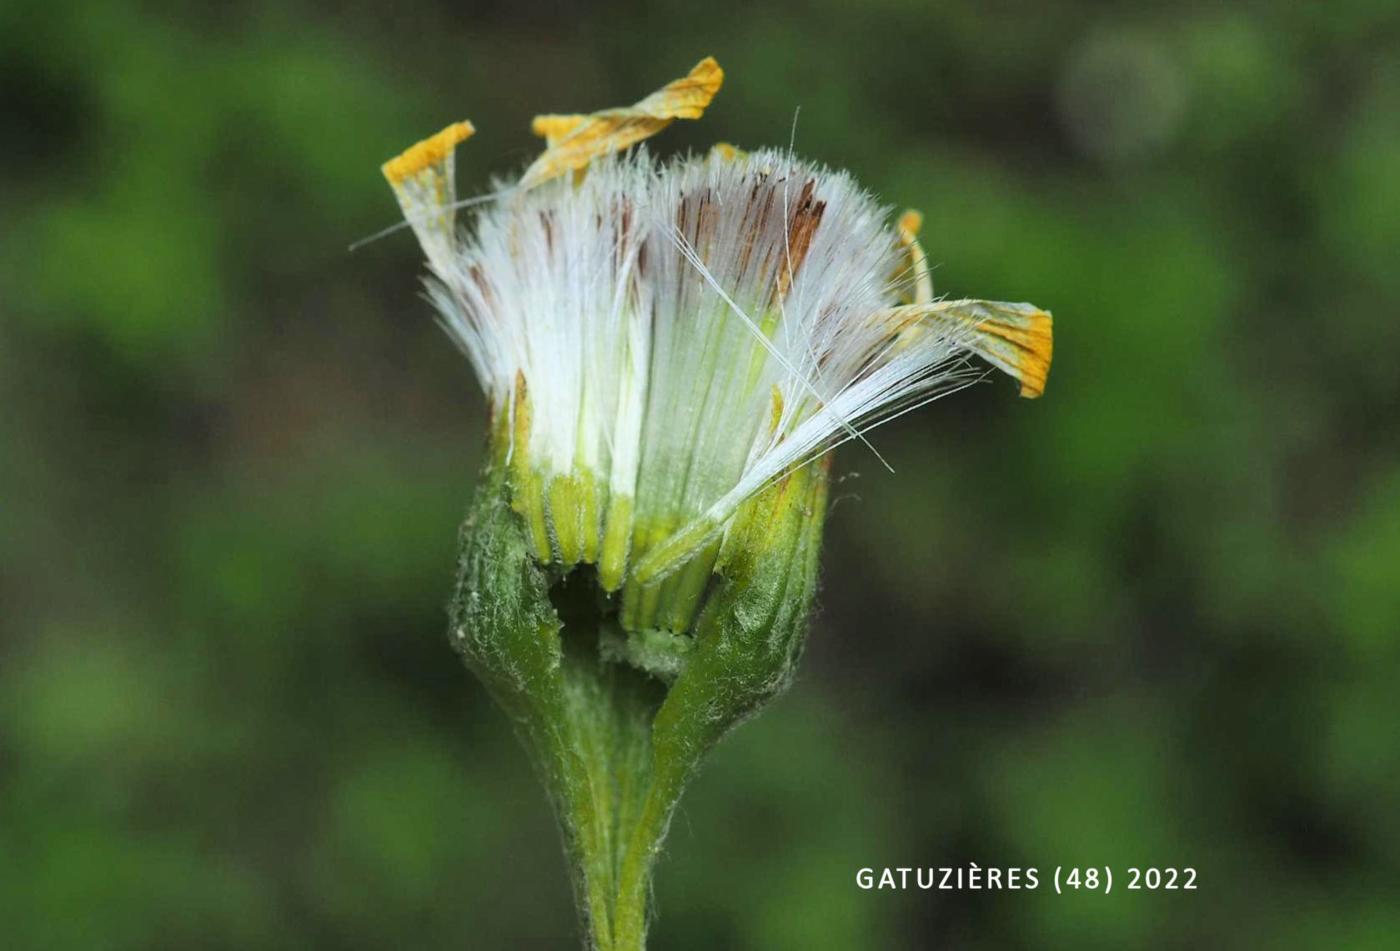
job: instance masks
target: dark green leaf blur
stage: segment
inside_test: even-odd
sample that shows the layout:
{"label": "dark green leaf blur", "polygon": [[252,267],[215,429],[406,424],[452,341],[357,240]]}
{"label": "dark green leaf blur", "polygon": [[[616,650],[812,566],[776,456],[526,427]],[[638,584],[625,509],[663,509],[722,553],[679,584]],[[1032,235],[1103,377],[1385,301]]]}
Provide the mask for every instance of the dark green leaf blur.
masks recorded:
{"label": "dark green leaf blur", "polygon": [[[1262,4],[810,0],[806,3],[310,2],[193,5],[2,0],[0,25],[0,945],[8,949],[557,949],[577,946],[566,876],[549,811],[505,720],[454,658],[444,631],[456,531],[480,465],[485,410],[471,372],[419,299],[420,252],[403,232],[350,254],[346,245],[398,219],[378,163],[453,119],[471,118],[480,133],[458,151],[459,186],[468,195],[531,158],[530,116],[627,104],[713,53],[729,76],[710,113],[655,140],[660,151],[778,144],[852,172],[891,206],[921,208],[938,293],[1038,303],[1056,313],[1056,357],[1044,399],[1026,402],[996,379],[889,424],[874,440],[896,473],[851,446],[837,456],[819,610],[796,688],[722,745],[686,797],[658,872],[653,947],[667,949],[1397,948],[1400,941],[1400,13],[1394,3]],[[1036,867],[1037,891],[861,890],[858,869]],[[1130,866],[1197,868],[1196,892],[1127,891]],[[1054,867],[1113,867],[1115,893],[1054,894]]]}

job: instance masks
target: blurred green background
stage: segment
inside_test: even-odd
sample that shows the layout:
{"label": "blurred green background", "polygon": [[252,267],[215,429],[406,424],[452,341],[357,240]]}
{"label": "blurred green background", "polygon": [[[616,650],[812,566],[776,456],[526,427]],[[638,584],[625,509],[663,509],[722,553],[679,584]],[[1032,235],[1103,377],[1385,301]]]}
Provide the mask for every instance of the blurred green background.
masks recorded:
{"label": "blurred green background", "polygon": [[[891,205],[920,207],[940,293],[1033,301],[1056,312],[1056,360],[1045,399],[1027,404],[1005,380],[947,399],[877,434],[896,475],[850,447],[839,454],[820,610],[797,687],[723,745],[686,797],[657,880],[656,949],[1173,948],[1392,948],[1400,946],[1400,147],[1400,12],[1394,3],[1252,4],[811,0],[804,4],[483,2],[162,4],[4,1],[0,24],[0,944],[12,948],[571,948],[574,922],[552,819],[506,723],[448,650],[444,616],[455,538],[483,447],[483,406],[470,372],[416,296],[421,255],[404,233],[349,254],[349,242],[398,219],[377,164],[450,120],[470,116],[481,132],[458,153],[465,193],[531,158],[530,115],[630,103],[712,52],[729,77],[705,121],[679,124],[655,142],[660,150],[787,143],[798,105],[797,151],[852,171]],[[1172,865],[1199,869],[1196,893],[861,892],[857,868],[969,864],[985,866]]]}

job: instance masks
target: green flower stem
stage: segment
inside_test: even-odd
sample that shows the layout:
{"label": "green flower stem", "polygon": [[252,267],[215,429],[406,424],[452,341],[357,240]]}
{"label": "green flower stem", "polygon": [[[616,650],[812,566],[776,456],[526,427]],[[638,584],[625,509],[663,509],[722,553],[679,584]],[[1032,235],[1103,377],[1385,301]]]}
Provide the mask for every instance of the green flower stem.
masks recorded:
{"label": "green flower stem", "polygon": [[642,837],[658,844],[663,831],[647,820],[651,773],[650,729],[656,706],[654,685],[646,683],[644,676],[619,665],[582,660],[566,662],[566,748],[561,752],[566,761],[565,783],[553,794],[567,840],[575,843],[570,850],[585,928],[590,932],[593,946],[603,951],[643,948],[644,932],[622,933],[617,924],[624,920],[646,922],[646,888],[627,894],[634,907],[623,907],[619,884],[623,859],[633,842]]}
{"label": "green flower stem", "polygon": [[715,566],[718,577],[690,633],[621,629],[614,598],[604,595],[589,571],[562,572],[538,562],[526,522],[510,506],[505,465],[490,468],[463,529],[457,584],[451,606],[453,643],[514,724],[543,781],[560,823],[586,943],[596,951],[642,951],[645,945],[651,875],[677,803],[705,753],[732,727],[753,713],[789,684],[805,636],[806,617],[813,597],[827,483],[825,468],[810,465],[773,485],[738,514]]}
{"label": "green flower stem", "polygon": [[646,899],[654,860],[660,849],[669,819],[680,796],[680,790],[663,790],[647,797],[640,816],[620,866],[615,906],[614,947],[617,951],[633,951],[644,947],[646,924]]}

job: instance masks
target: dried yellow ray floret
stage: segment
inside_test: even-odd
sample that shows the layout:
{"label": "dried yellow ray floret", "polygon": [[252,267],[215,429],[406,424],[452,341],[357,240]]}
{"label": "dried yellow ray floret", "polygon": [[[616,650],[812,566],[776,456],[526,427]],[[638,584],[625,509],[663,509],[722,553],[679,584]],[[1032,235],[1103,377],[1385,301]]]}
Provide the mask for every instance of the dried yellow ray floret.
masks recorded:
{"label": "dried yellow ray floret", "polygon": [[722,85],[724,72],[713,57],[705,57],[685,76],[668,84],[632,106],[606,110],[587,115],[538,115],[532,124],[532,132],[546,139],[546,149],[524,173],[519,183],[521,188],[530,188],[569,172],[584,168],[594,158],[626,148],[659,132],[677,119],[695,119],[701,116]]}
{"label": "dried yellow ray floret", "polygon": [[563,115],[559,114],[546,114],[537,116],[533,119],[531,128],[534,135],[546,139],[547,148],[553,148],[589,117],[582,114]]}
{"label": "dried yellow ray floret", "polygon": [[880,311],[877,317],[897,335],[914,335],[942,329],[959,338],[960,344],[1019,381],[1021,397],[1038,398],[1044,391],[1053,351],[1053,326],[1051,313],[1028,303],[1013,303],[976,300],[955,300],[897,306]]}
{"label": "dried yellow ray floret", "polygon": [[972,334],[969,348],[994,366],[1015,377],[1020,383],[1020,396],[1027,398],[1038,398],[1044,391],[1052,355],[1053,343],[1052,314],[1027,303],[1013,303],[967,300],[940,302],[931,306],[930,316],[969,323]]}
{"label": "dried yellow ray floret", "polygon": [[451,156],[456,145],[475,134],[475,127],[468,121],[461,121],[452,124],[439,132],[415,144],[381,166],[382,172],[393,187],[397,188],[408,179],[417,177],[422,173],[437,170]]}
{"label": "dried yellow ray floret", "polygon": [[709,156],[725,161],[733,161],[744,158],[748,154],[746,151],[739,149],[729,142],[717,142],[711,148]]}
{"label": "dried yellow ray floret", "polygon": [[923,213],[910,208],[899,217],[896,228],[901,248],[904,252],[904,263],[897,279],[909,283],[907,289],[900,294],[903,303],[926,304],[934,301],[933,286],[926,255],[917,238],[923,222]]}
{"label": "dried yellow ray floret", "polygon": [[468,120],[451,124],[438,133],[417,143],[380,167],[391,186],[407,221],[413,228],[431,264],[443,274],[450,262],[454,238],[455,215],[454,152],[456,146],[474,134],[474,127]]}

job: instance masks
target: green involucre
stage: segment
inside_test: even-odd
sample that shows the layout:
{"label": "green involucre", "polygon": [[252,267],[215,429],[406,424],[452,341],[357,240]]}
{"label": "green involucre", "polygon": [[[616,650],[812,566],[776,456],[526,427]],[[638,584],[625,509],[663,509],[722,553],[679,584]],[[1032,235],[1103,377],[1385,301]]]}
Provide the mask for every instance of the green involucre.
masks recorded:
{"label": "green involucre", "polygon": [[489,469],[462,529],[457,581],[450,607],[452,642],[510,718],[536,765],[560,822],[587,944],[601,951],[634,951],[644,946],[650,877],[676,804],[704,755],[726,733],[790,684],[805,637],[815,585],[827,482],[824,466],[808,466],[774,484],[745,506],[736,517],[705,585],[687,585],[683,596],[700,600],[689,631],[624,630],[619,611],[621,596],[604,591],[591,567],[569,571],[536,560],[524,519],[510,506],[506,469],[498,464]]}

